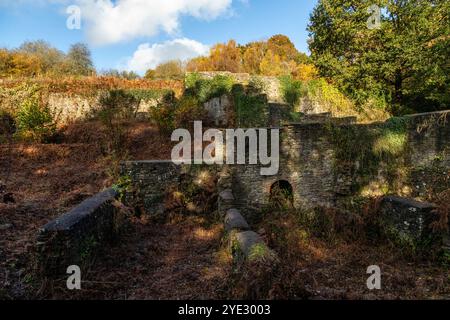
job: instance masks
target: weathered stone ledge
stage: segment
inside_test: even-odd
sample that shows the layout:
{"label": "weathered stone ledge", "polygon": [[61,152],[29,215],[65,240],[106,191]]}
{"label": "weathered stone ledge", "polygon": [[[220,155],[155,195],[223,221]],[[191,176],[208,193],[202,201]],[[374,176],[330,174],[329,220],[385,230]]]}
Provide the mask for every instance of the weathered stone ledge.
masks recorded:
{"label": "weathered stone ledge", "polygon": [[107,241],[112,239],[116,236],[119,229],[122,217],[119,209],[115,204],[117,193],[114,189],[108,189],[86,200],[72,210],[48,223],[40,229],[37,239],[38,269],[46,276],[56,276],[65,273],[68,266],[73,265],[77,265],[82,268],[90,264],[96,247]]}
{"label": "weathered stone ledge", "polygon": [[229,209],[225,217],[225,228],[226,232],[230,232],[233,230],[248,231],[250,228],[247,222],[241,214],[237,209]]}
{"label": "weathered stone ledge", "polygon": [[404,198],[396,196],[387,196],[383,198],[380,207],[380,211],[384,222],[390,233],[395,233],[394,236],[414,244],[420,243],[424,239],[431,236],[430,224],[437,219],[433,211],[437,208],[434,204],[416,201],[412,199]]}

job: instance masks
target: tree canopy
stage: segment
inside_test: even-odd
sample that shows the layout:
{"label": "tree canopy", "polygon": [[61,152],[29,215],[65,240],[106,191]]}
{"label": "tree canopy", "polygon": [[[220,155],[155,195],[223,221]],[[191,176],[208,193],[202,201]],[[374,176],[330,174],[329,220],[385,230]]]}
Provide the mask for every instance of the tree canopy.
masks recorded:
{"label": "tree canopy", "polygon": [[[304,79],[314,74],[311,70],[304,67],[309,64],[309,68],[315,68],[311,65],[307,55],[298,51],[290,39],[284,35],[276,35],[265,41],[252,42],[245,45],[238,45],[235,40],[231,40],[227,43],[220,43],[213,46],[208,57],[203,57],[195,58],[187,63],[187,71],[227,71],[235,73],[242,72],[246,72],[255,75],[277,76],[290,75]],[[303,74],[303,70],[308,70],[307,74]]]}
{"label": "tree canopy", "polygon": [[85,75],[83,76],[91,75],[95,71],[91,57],[91,53],[89,49],[84,43],[78,43],[71,46],[67,55],[67,58],[70,72],[76,75]]}
{"label": "tree canopy", "polygon": [[149,69],[146,73],[145,78],[150,79],[183,79],[185,71],[182,62],[178,60],[173,60],[161,64],[157,66],[155,70]]}
{"label": "tree canopy", "polygon": [[48,43],[42,40],[32,42],[28,41],[22,44],[19,48],[12,50],[0,49],[0,77],[13,77],[17,76],[24,77],[48,76],[69,75],[92,75],[95,71],[92,61],[89,48],[84,44],[80,43],[72,45],[67,54],[53,47]]}
{"label": "tree canopy", "polygon": [[[320,0],[311,16],[309,27],[311,56],[321,75],[330,79],[357,101],[362,102],[368,99],[381,99],[386,104],[392,105],[393,113],[403,113],[412,111],[428,111],[447,108],[450,101],[449,89],[449,78],[450,22],[449,18],[450,2],[442,0]],[[371,29],[366,25],[371,15],[367,8],[376,3],[382,10],[380,28]]]}

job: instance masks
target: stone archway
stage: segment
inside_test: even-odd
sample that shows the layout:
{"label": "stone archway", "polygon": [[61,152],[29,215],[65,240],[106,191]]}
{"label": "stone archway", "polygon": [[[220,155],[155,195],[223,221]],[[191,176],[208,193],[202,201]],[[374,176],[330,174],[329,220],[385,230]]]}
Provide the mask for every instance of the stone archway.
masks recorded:
{"label": "stone archway", "polygon": [[270,189],[270,202],[275,205],[278,206],[293,206],[294,202],[294,191],[292,185],[286,180],[279,180],[272,184],[272,185]]}

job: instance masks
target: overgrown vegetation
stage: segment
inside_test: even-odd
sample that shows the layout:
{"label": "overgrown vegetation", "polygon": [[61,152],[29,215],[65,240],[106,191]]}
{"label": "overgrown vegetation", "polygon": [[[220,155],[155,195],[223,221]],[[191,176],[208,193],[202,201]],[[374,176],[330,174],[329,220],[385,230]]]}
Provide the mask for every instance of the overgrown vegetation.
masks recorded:
{"label": "overgrown vegetation", "polygon": [[[404,265],[413,264],[416,268],[423,264],[428,265],[432,260],[438,267],[442,259],[438,253],[439,248],[425,241],[420,243],[400,240],[398,233],[392,234],[391,230],[379,213],[381,198],[351,198],[345,206],[342,202],[340,208],[321,208],[309,209],[292,207],[284,196],[277,199],[285,199],[286,205],[281,205],[277,200],[263,210],[262,215],[254,225],[267,241],[268,246],[275,251],[282,262],[276,269],[271,271],[271,276],[252,284],[252,292],[258,292],[258,299],[307,299],[317,295],[342,299],[349,294],[359,299],[364,293],[360,283],[360,274],[354,274],[355,270],[365,271],[371,261],[382,261],[386,263],[383,268],[392,268],[392,272],[399,273],[398,267],[405,269]],[[240,298],[250,298],[247,285],[240,280],[251,281],[250,277],[245,276],[247,270],[239,270],[245,274],[238,277],[239,283],[232,283],[234,294]],[[407,289],[407,283],[403,281],[401,286],[393,290],[400,295],[405,294],[409,290],[419,290],[412,281],[412,288]],[[345,290],[339,291],[340,286],[345,284]],[[353,280],[357,286],[353,288]],[[441,267],[441,272],[446,267]]]}
{"label": "overgrown vegetation", "polygon": [[178,100],[176,104],[176,108],[174,112],[174,119],[176,128],[189,128],[193,126],[194,121],[204,120],[208,117],[202,105],[196,97],[192,96],[184,96]]}
{"label": "overgrown vegetation", "polygon": [[280,87],[284,101],[292,107],[294,112],[301,106],[307,112],[318,112],[314,109],[317,107],[323,112],[329,112],[335,117],[356,116],[359,122],[370,122],[389,119],[389,113],[387,112],[385,103],[381,100],[370,99],[365,101],[364,104],[358,105],[348,98],[336,87],[328,82],[323,78],[314,79],[309,81],[304,81],[296,80],[290,76],[280,77]]}
{"label": "overgrown vegetation", "polygon": [[194,96],[198,98],[199,102],[203,103],[213,98],[222,96],[222,95],[231,93],[231,92],[235,83],[233,78],[228,76],[222,75],[217,75],[210,79],[206,79],[202,77],[197,73],[188,73],[185,81],[186,89],[185,94]]}
{"label": "overgrown vegetation", "polygon": [[255,93],[256,87],[250,87],[251,92],[246,92],[242,86],[237,85],[233,88],[232,97],[233,95],[236,126],[242,128],[257,128],[266,127],[268,122],[268,117],[267,100],[265,96],[261,95],[261,92]]}
{"label": "overgrown vegetation", "polygon": [[16,119],[15,119],[17,127],[17,134],[24,139],[30,139],[36,142],[44,142],[51,138],[55,133],[56,129],[53,118],[47,105],[43,101],[39,91],[37,88],[33,88],[30,96],[23,100],[17,113]]}
{"label": "overgrown vegetation", "polygon": [[5,139],[12,136],[16,131],[16,124],[15,120],[13,116],[7,112],[3,110],[0,110],[0,143],[6,142],[5,141]]}
{"label": "overgrown vegetation", "polygon": [[403,156],[407,151],[406,141],[408,124],[408,118],[393,118],[383,124],[352,126],[344,126],[344,127],[328,124],[328,128],[332,141],[336,148],[335,159],[335,166],[341,170],[348,170],[353,173],[353,191],[361,190],[361,188],[368,185],[378,174],[380,170],[386,171],[391,177],[387,191],[395,191],[396,178],[397,168],[402,167]]}
{"label": "overgrown vegetation", "polygon": [[26,94],[29,88],[35,86],[39,87],[47,94],[61,94],[69,97],[73,96],[92,97],[96,97],[101,91],[120,90],[127,90],[136,92],[136,94],[141,94],[145,93],[145,98],[164,91],[174,91],[177,96],[181,96],[184,90],[184,85],[183,81],[173,80],[149,80],[145,79],[129,80],[123,78],[111,77],[84,77],[80,78],[74,77],[65,77],[58,79],[56,78],[46,77],[44,78],[34,78],[30,79],[16,78],[3,80],[0,89],[0,98],[3,106],[14,106],[16,102],[22,100],[21,96]]}
{"label": "overgrown vegetation", "polygon": [[210,218],[216,218],[213,213],[216,209],[217,195],[217,191],[216,187],[217,181],[215,170],[207,166],[191,166],[181,177],[178,185],[173,185],[164,195],[162,201],[166,213],[175,214],[197,214],[209,215]]}
{"label": "overgrown vegetation", "polygon": [[107,153],[121,158],[125,156],[128,137],[129,134],[123,121],[134,119],[138,109],[140,100],[138,100],[132,95],[123,90],[113,90],[103,94],[100,98],[101,109],[96,112],[95,116],[97,116],[106,129],[109,140],[106,151]]}
{"label": "overgrown vegetation", "polygon": [[[249,85],[245,87],[236,83],[232,77],[224,75],[216,75],[211,79],[207,79],[196,73],[189,73],[185,81],[187,89],[184,96],[191,97],[195,97],[200,104],[208,101],[213,98],[220,97],[226,94],[230,96],[233,100],[236,125],[240,127],[265,127],[268,122],[268,118],[267,101],[263,93],[265,89],[265,84],[260,78],[254,77],[251,79]],[[201,113],[195,112],[193,114],[201,115]]]}
{"label": "overgrown vegetation", "polygon": [[294,108],[300,102],[300,98],[304,95],[304,92],[302,92],[303,86],[301,81],[295,80],[290,76],[285,76],[280,78],[280,83],[284,101]]}

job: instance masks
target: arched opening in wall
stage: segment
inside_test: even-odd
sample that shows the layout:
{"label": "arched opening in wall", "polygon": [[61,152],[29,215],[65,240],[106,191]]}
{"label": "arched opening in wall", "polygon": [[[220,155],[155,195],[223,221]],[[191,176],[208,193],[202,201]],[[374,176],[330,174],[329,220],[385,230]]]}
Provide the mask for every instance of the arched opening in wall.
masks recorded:
{"label": "arched opening in wall", "polygon": [[286,180],[279,180],[274,183],[271,187],[270,192],[270,203],[277,207],[292,207],[294,202],[294,198],[293,189],[292,185]]}

